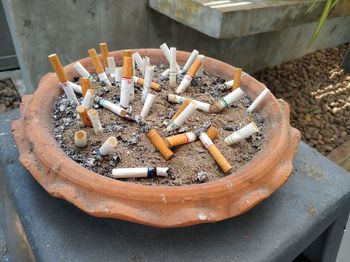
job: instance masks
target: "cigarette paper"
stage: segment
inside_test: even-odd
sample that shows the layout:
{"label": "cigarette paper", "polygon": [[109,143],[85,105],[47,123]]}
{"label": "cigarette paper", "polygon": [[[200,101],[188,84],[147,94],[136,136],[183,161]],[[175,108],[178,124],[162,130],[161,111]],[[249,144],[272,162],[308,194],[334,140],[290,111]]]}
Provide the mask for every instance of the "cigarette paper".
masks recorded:
{"label": "cigarette paper", "polygon": [[82,130],[79,130],[75,133],[74,138],[75,146],[80,148],[85,147],[86,147],[87,141],[87,136],[86,132]]}
{"label": "cigarette paper", "polygon": [[[160,46],[160,48],[162,51],[167,60],[168,60],[170,66],[170,50],[167,45],[168,44],[164,43]],[[176,62],[176,67],[178,72],[180,72],[180,68]]]}
{"label": "cigarette paper", "polygon": [[85,97],[85,95],[87,91],[87,90],[91,88],[91,83],[89,79],[90,78],[85,77],[81,77],[83,78],[80,78],[80,82],[82,91],[82,96]]}
{"label": "cigarette paper", "polygon": [[155,95],[154,95],[150,93],[148,93],[147,98],[146,96],[145,102],[142,109],[141,114],[140,114],[142,119],[145,119],[148,115],[151,108],[155,99]]}
{"label": "cigarette paper", "polygon": [[184,92],[190,84],[192,80],[199,68],[201,64],[201,61],[198,59],[197,58],[193,64],[192,64],[190,68],[187,72],[185,76],[176,90],[176,94],[177,92],[179,94]]}
{"label": "cigarette paper", "polygon": [[144,56],[143,60],[144,66],[150,65],[150,58],[148,56]]}
{"label": "cigarette paper", "polygon": [[89,49],[88,52],[89,55],[91,60],[92,60],[93,65],[95,68],[97,74],[101,74],[101,73],[105,72],[103,67],[98,57],[96,50],[93,48],[91,49]]}
{"label": "cigarette paper", "polygon": [[103,73],[99,73],[98,76],[100,81],[105,83],[108,87],[112,87],[111,82],[110,82],[106,73],[107,72],[101,72]]}
{"label": "cigarette paper", "polygon": [[82,94],[82,90],[81,86],[69,81],[67,83],[66,81],[67,85],[69,85],[71,87],[73,91],[77,93]]}
{"label": "cigarette paper", "polygon": [[[136,84],[143,86],[144,84],[144,79],[136,76],[133,76],[134,83],[138,83]],[[160,91],[161,89],[161,88],[160,84],[159,84],[155,82],[151,82],[151,87],[153,90]]]}
{"label": "cigarette paper", "polygon": [[234,72],[234,79],[233,86],[233,90],[238,89],[236,88],[240,87],[241,77],[242,72],[242,68],[236,68]]}
{"label": "cigarette paper", "polygon": [[81,105],[80,104],[72,88],[69,84],[69,82],[65,82],[67,83],[62,83],[60,84],[64,91],[68,99],[72,101],[77,105]]}
{"label": "cigarette paper", "polygon": [[144,77],[145,74],[145,67],[144,62],[142,58],[138,52],[135,52],[132,56],[134,60],[136,63],[137,67],[141,72]]}
{"label": "cigarette paper", "polygon": [[176,112],[171,119],[172,122],[175,118],[177,118],[178,115],[183,112],[183,111],[188,105],[189,103],[190,105],[191,101],[190,99],[186,99],[181,105],[179,109]]}
{"label": "cigarette paper", "polygon": [[87,113],[91,121],[92,125],[94,129],[94,133],[97,135],[99,135],[103,133],[103,129],[101,124],[100,121],[99,116],[97,110],[93,109],[89,109]]}
{"label": "cigarette paper", "polygon": [[107,59],[109,56],[108,47],[107,43],[100,43],[99,45],[101,53],[103,67],[104,65],[105,69],[108,65]]}
{"label": "cigarette paper", "polygon": [[110,153],[116,146],[118,142],[116,138],[113,136],[112,136],[108,138],[99,149],[99,153],[103,156],[104,156]]}
{"label": "cigarette paper", "polygon": [[187,71],[196,59],[199,53],[198,50],[196,50],[194,49],[186,62],[182,69],[181,68],[181,73],[183,73],[187,72]]}
{"label": "cigarette paper", "polygon": [[112,102],[109,101],[100,97],[96,97],[96,99],[97,103],[105,108],[118,115],[122,117],[125,117],[126,115],[126,110],[120,106],[112,103]]}
{"label": "cigarette paper", "polygon": [[112,174],[111,177],[114,178],[134,178],[151,177],[158,176],[163,177],[167,177],[169,168],[159,167],[153,168],[155,167],[145,167],[143,168],[116,168],[112,170]]}
{"label": "cigarette paper", "polygon": [[[195,103],[197,105],[197,109],[205,112],[209,112],[210,104],[208,103],[202,102],[197,100],[191,99],[191,101]],[[171,103],[178,103],[180,104],[184,102],[187,98],[180,96],[172,94],[168,94],[168,101]]]}
{"label": "cigarette paper", "polygon": [[149,91],[152,81],[154,73],[154,68],[151,66],[147,65],[145,69],[145,77],[144,81],[142,94],[141,103],[144,103],[149,92]]}
{"label": "cigarette paper", "polygon": [[122,72],[123,68],[121,67],[117,67],[115,70],[115,82],[118,84],[122,83],[121,82],[122,76]]}
{"label": "cigarette paper", "polygon": [[114,57],[107,57],[107,62],[110,76],[113,78],[114,78],[115,74],[116,66],[115,62]]}
{"label": "cigarette paper", "polygon": [[190,143],[196,140],[197,138],[196,134],[193,132],[187,132],[185,133],[172,136],[166,137],[165,140],[168,144],[169,147],[173,147]]}
{"label": "cigarette paper", "polygon": [[271,91],[267,88],[265,88],[254,101],[249,107],[246,111],[249,112],[253,112],[259,105],[262,101],[270,92]]}
{"label": "cigarette paper", "polygon": [[55,72],[57,76],[60,83],[64,83],[68,81],[68,79],[64,71],[63,67],[57,54],[52,54],[48,56],[48,57]]}
{"label": "cigarette paper", "polygon": [[168,148],[166,143],[162,137],[160,135],[155,129],[152,129],[147,133],[147,137],[158,150],[161,154],[165,160],[169,160],[170,158],[174,156],[174,153]]}
{"label": "cigarette paper", "polygon": [[123,71],[121,85],[120,104],[121,106],[125,108],[129,107],[130,97],[130,93],[131,95],[133,85],[132,72],[132,61],[131,57],[127,56],[123,56]]}
{"label": "cigarette paper", "polygon": [[74,69],[78,72],[81,77],[91,78],[91,75],[90,74],[80,62],[76,62],[73,66]]}
{"label": "cigarette paper", "polygon": [[226,137],[224,141],[228,144],[231,145],[240,141],[244,139],[249,137],[255,133],[259,131],[259,129],[253,121],[252,123],[251,123],[236,131],[230,135]]}
{"label": "cigarette paper", "polygon": [[92,123],[87,113],[87,109],[88,110],[84,105],[79,105],[76,109],[77,113],[79,114],[80,118],[86,126],[92,127]]}
{"label": "cigarette paper", "polygon": [[232,167],[225,158],[216,146],[208,136],[206,133],[202,132],[199,137],[200,140],[206,149],[207,149],[221,169],[225,174],[229,173],[232,169]]}
{"label": "cigarette paper", "polygon": [[204,62],[205,56],[203,55],[198,55],[198,58],[201,62],[201,64],[196,74],[196,77],[202,77],[204,68]]}
{"label": "cigarette paper", "polygon": [[244,94],[244,93],[241,88],[237,88],[224,97],[217,101],[214,105],[210,106],[210,107],[209,111],[213,113],[217,113],[221,111],[223,109],[229,106],[235,101],[241,98]]}
{"label": "cigarette paper", "polygon": [[88,109],[90,109],[92,107],[94,99],[96,93],[95,90],[91,89],[88,89],[86,93],[82,102],[82,106],[83,105]]}
{"label": "cigarette paper", "polygon": [[165,70],[165,71],[161,73],[161,75],[163,78],[167,78],[170,72],[170,69],[169,68]]}
{"label": "cigarette paper", "polygon": [[176,129],[182,125],[184,121],[188,118],[196,111],[197,107],[195,103],[192,102],[188,105],[187,105],[185,109],[170,123],[166,129],[167,132],[172,131]]}
{"label": "cigarette paper", "polygon": [[170,50],[170,62],[169,60],[170,65],[169,70],[170,68],[169,75],[169,83],[170,87],[176,87],[176,77],[177,73],[176,60],[176,49],[175,47],[171,47]]}

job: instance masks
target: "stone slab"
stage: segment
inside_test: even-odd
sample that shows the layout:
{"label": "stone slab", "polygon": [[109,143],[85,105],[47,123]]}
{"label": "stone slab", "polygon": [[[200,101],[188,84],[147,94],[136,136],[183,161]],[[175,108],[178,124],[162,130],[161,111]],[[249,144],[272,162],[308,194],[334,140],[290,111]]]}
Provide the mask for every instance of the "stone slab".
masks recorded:
{"label": "stone slab", "polygon": [[348,141],[347,141],[338,147],[333,150],[328,156],[328,158],[332,160],[349,172],[350,172],[350,140]]}

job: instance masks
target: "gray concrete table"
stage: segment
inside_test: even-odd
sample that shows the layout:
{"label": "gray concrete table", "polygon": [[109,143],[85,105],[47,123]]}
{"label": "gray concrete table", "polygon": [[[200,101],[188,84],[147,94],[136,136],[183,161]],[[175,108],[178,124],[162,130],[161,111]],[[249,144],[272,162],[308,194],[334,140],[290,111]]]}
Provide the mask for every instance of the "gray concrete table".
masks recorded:
{"label": "gray concrete table", "polygon": [[[246,261],[291,261],[303,252],[312,261],[334,261],[337,253],[349,212],[350,178],[348,173],[305,144],[301,142],[294,164],[293,174],[285,185],[266,200],[245,214],[222,222],[175,229],[159,229],[112,219],[95,218],[84,213],[66,201],[51,197],[18,162],[18,153],[11,134],[10,122],[18,117],[18,111],[0,115],[0,124],[1,166],[9,198],[13,203],[19,219],[15,220],[17,228],[23,227],[22,237],[25,235],[36,261]],[[7,251],[11,253],[10,246]]]}

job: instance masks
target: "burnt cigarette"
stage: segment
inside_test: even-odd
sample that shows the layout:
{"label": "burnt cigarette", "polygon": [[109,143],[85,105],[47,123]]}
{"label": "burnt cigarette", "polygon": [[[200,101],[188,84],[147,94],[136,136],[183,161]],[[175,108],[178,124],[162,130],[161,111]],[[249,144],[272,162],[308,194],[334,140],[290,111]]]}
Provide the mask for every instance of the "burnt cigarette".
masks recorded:
{"label": "burnt cigarette", "polygon": [[169,147],[173,147],[190,143],[196,140],[197,138],[196,134],[193,132],[186,132],[186,133],[174,135],[175,136],[170,136],[165,138],[165,140],[167,143]]}
{"label": "burnt cigarette", "polygon": [[225,158],[216,146],[208,136],[206,133],[202,132],[199,137],[200,140],[204,146],[212,156],[221,169],[225,174],[229,173],[232,169],[232,167]]}
{"label": "burnt cigarette", "polygon": [[198,55],[198,58],[201,62],[201,64],[196,74],[196,77],[202,77],[204,68],[204,62],[205,56],[203,55]]}
{"label": "burnt cigarette", "polygon": [[157,176],[160,177],[166,177],[170,174],[168,174],[169,168],[159,167],[145,167],[141,168],[116,168],[112,170],[112,174],[111,177],[116,179],[121,178],[134,178],[153,177]]}
{"label": "burnt cigarette", "polygon": [[186,72],[197,58],[198,54],[199,54],[198,50],[196,50],[194,49],[188,59],[185,64],[181,70],[181,72],[182,74]]}
{"label": "burnt cigarette", "polygon": [[99,149],[98,152],[99,150],[100,155],[104,156],[108,154],[115,148],[118,143],[117,139],[113,136],[112,136],[108,138]]}
{"label": "burnt cigarette", "polygon": [[107,57],[108,59],[109,55],[108,47],[107,43],[100,43],[99,45],[101,53],[102,63],[105,68],[109,67],[108,66]]}
{"label": "burnt cigarette", "polygon": [[91,83],[88,77],[83,77],[79,79],[81,80],[80,81],[82,92],[82,96],[85,97],[85,95],[87,91],[87,90],[91,88]]}
{"label": "burnt cigarette", "polygon": [[254,101],[249,107],[246,111],[249,112],[253,112],[260,104],[263,100],[270,92],[271,91],[267,88],[265,88]]}
{"label": "burnt cigarette", "polygon": [[87,90],[83,100],[82,102],[82,106],[83,105],[88,109],[90,109],[93,105],[94,100],[96,92],[96,91],[90,88],[90,89]]}
{"label": "burnt cigarette", "polygon": [[[231,89],[234,85],[234,81],[233,79],[228,81],[227,81],[223,84],[224,86],[223,90],[227,90]],[[247,73],[242,71],[241,74],[240,80],[241,79],[246,75],[248,75]],[[239,88],[240,84],[240,82],[238,86]]]}
{"label": "burnt cigarette", "polygon": [[162,78],[167,78],[170,72],[170,69],[169,68],[167,69],[163,72],[161,74]]}
{"label": "burnt cigarette", "polygon": [[145,77],[144,81],[142,94],[141,101],[142,105],[144,103],[149,92],[150,87],[151,85],[154,73],[154,70],[153,66],[151,66],[147,65],[145,69]]}
{"label": "burnt cigarette", "polygon": [[101,63],[98,57],[96,50],[93,48],[94,49],[89,49],[88,54],[89,52],[90,59],[91,59],[94,66],[97,74],[100,81],[105,83],[108,87],[110,87],[112,86],[109,80]]}
{"label": "burnt cigarette", "polygon": [[[168,94],[168,101],[171,103],[176,103],[180,104],[184,102],[187,98],[180,96],[172,94]],[[209,112],[210,104],[208,103],[202,102],[197,100],[191,99],[191,101],[195,103],[197,105],[197,109],[205,112]]]}
{"label": "burnt cigarette", "polygon": [[190,99],[186,99],[181,105],[179,109],[176,112],[171,119],[172,122],[175,118],[177,118],[179,114],[183,112],[184,110],[188,105],[189,103],[190,105],[191,101]]}
{"label": "burnt cigarette", "polygon": [[148,115],[151,108],[155,99],[155,95],[154,95],[150,93],[148,93],[140,115],[142,119],[145,119]]}
{"label": "burnt cigarette", "polygon": [[84,105],[81,105],[77,106],[76,110],[80,117],[80,118],[86,126],[92,127],[92,123],[87,113],[87,109],[88,110]]}
{"label": "burnt cigarette", "polygon": [[115,76],[116,66],[114,57],[107,57],[107,61],[109,74],[113,79]]}
{"label": "burnt cigarette", "polygon": [[74,69],[78,72],[81,77],[85,77],[90,79],[91,81],[93,80],[91,75],[80,62],[76,62],[73,66]]}
{"label": "burnt cigarette", "polygon": [[170,50],[170,65],[169,70],[170,68],[169,75],[169,83],[170,87],[174,87],[175,88],[177,83],[176,82],[177,71],[176,62],[176,49],[175,47],[171,47]]}
{"label": "burnt cigarette", "polygon": [[193,78],[196,74],[196,73],[201,65],[201,61],[198,59],[195,60],[195,61],[189,69],[176,90],[176,93],[180,94],[184,92],[190,84]]}
{"label": "burnt cigarette", "polygon": [[[136,76],[133,76],[134,83],[135,83],[142,86],[144,85],[144,79]],[[160,91],[161,89],[161,88],[160,84],[159,84],[155,82],[151,82],[151,87],[153,90]]]}
{"label": "burnt cigarette", "polygon": [[140,54],[138,53],[140,52],[136,52],[132,54],[132,56],[137,66],[137,67],[141,72],[144,77],[145,74],[145,65],[143,60]]}
{"label": "burnt cigarette", "polygon": [[125,117],[126,115],[126,110],[122,107],[111,102],[105,99],[100,97],[96,97],[96,102],[100,105],[114,113],[122,117]]}
{"label": "burnt cigarette", "polygon": [[[170,66],[171,57],[170,59],[171,56],[170,55],[170,50],[167,45],[168,44],[164,43],[160,46],[160,48],[162,51],[167,60],[168,60]],[[180,72],[180,68],[178,64],[176,62],[176,67],[178,72]]]}
{"label": "burnt cigarette", "polygon": [[240,87],[241,77],[242,72],[242,68],[236,68],[234,71],[234,76],[233,89],[231,90],[234,90]]}
{"label": "burnt cigarette", "polygon": [[186,107],[168,126],[166,129],[167,132],[172,131],[176,129],[182,125],[186,119],[187,119],[196,111],[197,107],[195,103],[191,102]]}
{"label": "burnt cigarette", "polygon": [[249,137],[255,133],[259,131],[259,129],[253,121],[252,123],[251,123],[236,131],[230,135],[226,137],[224,141],[228,144],[231,145],[238,142],[243,140],[244,139]]}
{"label": "burnt cigarette", "polygon": [[103,132],[103,128],[100,121],[98,113],[98,111],[94,109],[89,109],[87,112],[88,115],[91,121],[92,125],[94,129],[94,133],[97,135],[101,135]]}
{"label": "burnt cigarette", "polygon": [[168,147],[167,144],[157,131],[155,129],[151,129],[147,134],[147,137],[158,150],[161,154],[165,160],[168,160],[175,155],[174,154]]}
{"label": "burnt cigarette", "polygon": [[[210,126],[206,132],[206,133],[211,140],[213,141],[218,137],[219,131],[216,127],[212,126]],[[199,145],[202,145],[201,141],[197,141],[198,146]]]}
{"label": "burnt cigarette", "polygon": [[74,140],[75,146],[80,148],[85,147],[86,147],[87,143],[87,136],[86,132],[82,130],[78,130],[75,134],[74,136]]}
{"label": "burnt cigarette", "polygon": [[64,91],[68,99],[72,101],[77,105],[80,105],[80,103],[77,98],[71,86],[70,84],[69,86],[69,82],[65,82],[67,83],[61,83],[60,85]]}
{"label": "burnt cigarette", "polygon": [[52,54],[48,56],[48,57],[55,72],[57,76],[60,83],[65,83],[69,80],[68,79],[64,71],[63,67],[57,54]]}
{"label": "burnt cigarette", "polygon": [[125,108],[129,108],[130,99],[130,95],[132,91],[133,87],[133,83],[132,74],[133,76],[132,69],[132,58],[128,56],[124,56],[123,59],[123,71],[121,84],[120,99],[120,105]]}
{"label": "burnt cigarette", "polygon": [[218,100],[214,105],[210,106],[209,111],[209,112],[213,113],[217,113],[221,111],[223,109],[230,106],[231,105],[237,100],[241,98],[244,94],[244,93],[241,88],[237,88],[224,97]]}

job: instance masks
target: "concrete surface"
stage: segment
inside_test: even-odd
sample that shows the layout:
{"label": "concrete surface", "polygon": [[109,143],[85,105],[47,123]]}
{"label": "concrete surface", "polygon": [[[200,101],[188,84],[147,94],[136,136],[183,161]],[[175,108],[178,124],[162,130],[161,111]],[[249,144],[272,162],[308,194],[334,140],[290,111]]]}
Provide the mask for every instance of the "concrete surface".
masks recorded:
{"label": "concrete surface", "polygon": [[239,67],[243,67],[245,71],[252,72],[270,66],[277,65],[284,61],[293,59],[315,50],[334,46],[350,41],[350,16],[330,19],[325,25],[316,41],[308,49],[308,45],[316,23],[312,23],[272,32],[257,34],[245,37],[219,40],[205,35],[189,27],[183,25],[147,7],[147,0],[139,1],[115,0],[62,0],[58,1],[52,0],[26,1],[16,0],[2,0],[4,5],[26,87],[26,93],[33,93],[41,77],[51,69],[47,56],[54,52],[58,53],[63,63],[66,64],[87,56],[87,49],[98,46],[98,42],[107,42],[111,50],[142,47],[159,47],[163,42],[167,42],[169,46],[175,46],[180,50],[191,51],[195,48],[205,55],[219,59]]}
{"label": "concrete surface", "polygon": [[[279,30],[317,21],[321,15],[325,4],[325,0],[320,0],[313,10],[305,16],[305,14],[313,1],[309,0],[290,1],[272,0],[252,0],[248,1],[236,0],[186,0],[182,1],[164,0],[149,0],[150,7],[159,12],[179,22],[214,38],[225,39],[250,35]],[[342,0],[331,14],[331,17],[350,15],[350,1]]]}

